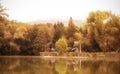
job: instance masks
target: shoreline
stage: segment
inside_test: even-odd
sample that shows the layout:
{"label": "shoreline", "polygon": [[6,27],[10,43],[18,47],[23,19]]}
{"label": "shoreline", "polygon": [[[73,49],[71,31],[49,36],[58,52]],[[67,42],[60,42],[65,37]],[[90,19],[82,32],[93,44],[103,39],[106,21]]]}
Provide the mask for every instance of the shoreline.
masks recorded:
{"label": "shoreline", "polygon": [[10,59],[14,60],[12,59],[16,60],[15,59],[17,60],[26,59],[32,60],[30,59],[38,59],[43,60],[41,59],[46,60],[62,60],[60,59],[67,60],[74,60],[87,61],[112,61],[110,62],[116,61],[120,61],[120,58],[118,57],[113,57],[115,58],[111,57],[79,57],[81,56],[75,57],[61,56],[0,56],[0,59],[7,59],[12,60]]}
{"label": "shoreline", "polygon": [[116,58],[119,58],[120,57],[120,53],[112,52],[105,52],[107,53],[101,52],[81,52],[83,53],[75,52],[68,52],[61,54],[60,54],[57,52],[40,52],[40,55],[35,56],[37,55],[1,55],[0,57],[32,57],[30,58],[35,57],[43,57],[48,58],[52,57],[63,58],[114,58],[112,57]]}

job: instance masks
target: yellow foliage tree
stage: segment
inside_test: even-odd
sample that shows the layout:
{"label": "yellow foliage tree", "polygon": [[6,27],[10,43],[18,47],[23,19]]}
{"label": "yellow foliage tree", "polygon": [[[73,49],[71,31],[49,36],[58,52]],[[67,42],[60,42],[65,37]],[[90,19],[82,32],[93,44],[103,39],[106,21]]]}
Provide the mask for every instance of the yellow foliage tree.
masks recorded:
{"label": "yellow foliage tree", "polygon": [[66,39],[64,38],[60,38],[55,44],[56,47],[60,53],[62,53],[66,51],[68,45]]}

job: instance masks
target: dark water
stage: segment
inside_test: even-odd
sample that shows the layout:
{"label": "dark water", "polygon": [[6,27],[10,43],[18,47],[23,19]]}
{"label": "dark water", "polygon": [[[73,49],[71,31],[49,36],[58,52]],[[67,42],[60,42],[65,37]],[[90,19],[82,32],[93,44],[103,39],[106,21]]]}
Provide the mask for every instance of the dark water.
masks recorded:
{"label": "dark water", "polygon": [[90,60],[77,58],[78,59],[66,58],[49,58],[33,57],[0,57],[0,74],[120,74],[120,60],[110,60],[104,59],[98,60],[94,59]]}

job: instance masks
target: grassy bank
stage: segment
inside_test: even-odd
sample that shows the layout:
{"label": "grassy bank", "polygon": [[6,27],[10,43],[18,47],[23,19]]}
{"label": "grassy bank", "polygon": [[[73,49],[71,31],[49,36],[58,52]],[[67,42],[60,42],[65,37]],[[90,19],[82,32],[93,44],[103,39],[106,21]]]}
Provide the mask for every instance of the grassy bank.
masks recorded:
{"label": "grassy bank", "polygon": [[61,54],[60,54],[57,52],[40,52],[40,56],[68,56],[72,57],[72,56],[85,57],[120,57],[120,53],[112,52],[105,52],[107,53],[101,52],[93,52],[95,53],[91,52],[81,52],[83,53],[75,52],[68,52]]}

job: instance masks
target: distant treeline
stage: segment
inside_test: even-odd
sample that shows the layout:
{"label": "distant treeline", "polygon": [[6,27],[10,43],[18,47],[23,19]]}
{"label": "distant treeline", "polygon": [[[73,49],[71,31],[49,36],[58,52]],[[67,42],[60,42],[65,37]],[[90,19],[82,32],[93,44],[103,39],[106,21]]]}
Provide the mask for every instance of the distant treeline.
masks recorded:
{"label": "distant treeline", "polygon": [[[61,22],[58,22],[53,24],[51,23],[41,24],[37,24],[31,25],[27,23],[23,23],[12,21],[10,21],[5,13],[3,7],[1,5],[0,9],[0,55],[39,55],[39,52],[42,52],[54,50],[61,53],[68,52],[70,52],[73,48],[82,49],[82,51],[87,52],[101,52],[120,51],[120,16],[110,13],[112,12],[102,11],[90,12],[88,18],[87,16],[86,22],[81,25],[81,27],[79,24],[75,24],[71,16],[69,20],[67,26],[63,26],[65,25]],[[3,11],[1,11],[2,9],[3,9]]]}

